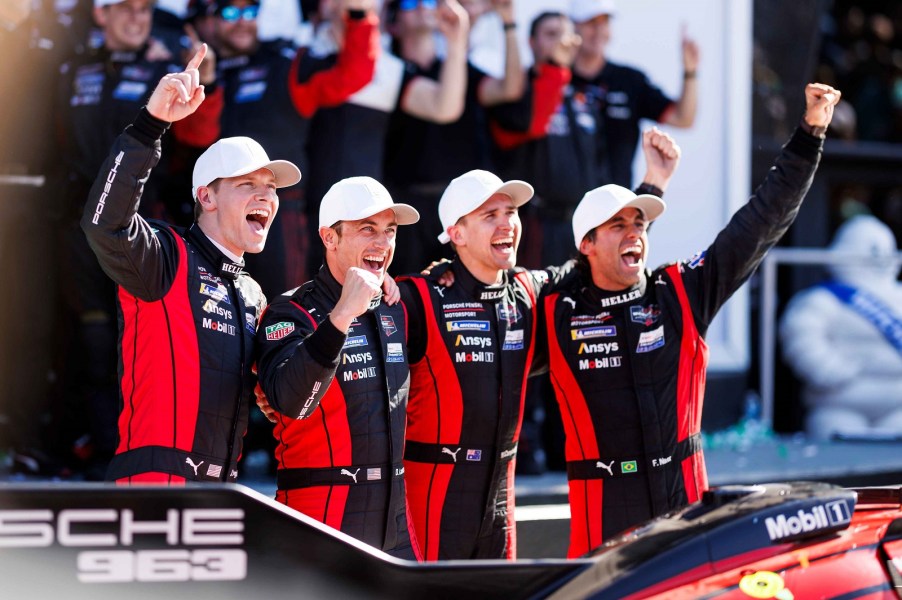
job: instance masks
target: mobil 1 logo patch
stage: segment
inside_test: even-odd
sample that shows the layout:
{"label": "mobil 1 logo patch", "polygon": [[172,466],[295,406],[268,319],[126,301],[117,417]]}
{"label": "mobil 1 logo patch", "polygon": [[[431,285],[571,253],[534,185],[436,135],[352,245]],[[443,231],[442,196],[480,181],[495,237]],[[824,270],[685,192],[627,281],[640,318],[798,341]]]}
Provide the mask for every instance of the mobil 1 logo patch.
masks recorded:
{"label": "mobil 1 logo patch", "polygon": [[769,517],[764,520],[768,536],[771,541],[779,541],[798,536],[802,536],[823,530],[829,530],[841,528],[848,525],[851,521],[851,508],[843,499],[822,504],[818,504],[807,510],[803,508],[789,514],[780,514],[774,517]]}

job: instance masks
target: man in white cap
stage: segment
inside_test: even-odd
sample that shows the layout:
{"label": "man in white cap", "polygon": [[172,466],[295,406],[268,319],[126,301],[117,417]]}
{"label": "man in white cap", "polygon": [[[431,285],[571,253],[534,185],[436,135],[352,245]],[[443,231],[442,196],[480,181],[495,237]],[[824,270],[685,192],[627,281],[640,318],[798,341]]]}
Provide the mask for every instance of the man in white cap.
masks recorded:
{"label": "man in white cap", "polygon": [[[80,53],[61,66],[57,82],[55,123],[60,129],[60,162],[48,175],[65,212],[60,224],[64,246],[62,271],[72,275],[62,279],[67,321],[64,327],[72,329],[75,342],[70,358],[76,367],[64,370],[63,384],[80,410],[86,412],[93,455],[87,462],[85,476],[100,479],[116,447],[117,389],[117,321],[115,283],[105,276],[78,225],[86,198],[111,145],[145,104],[162,76],[183,70],[182,58],[161,58],[150,37],[154,0],[93,0],[93,18],[102,30],[102,46]],[[164,137],[167,151],[143,187],[141,213],[145,216],[162,216],[165,212],[177,225],[187,225],[192,221],[184,185],[178,188],[179,194],[166,193],[177,182],[187,184],[188,175],[173,158],[189,151],[194,157],[218,138],[222,91],[213,92],[192,116],[174,123]],[[215,80],[215,72],[207,68],[210,59],[208,55],[200,72],[201,83],[209,87]]]}
{"label": "man in white cap", "polygon": [[610,22],[616,11],[615,0],[571,0],[570,16],[582,41],[573,66],[572,84],[576,94],[583,96],[590,105],[597,105],[603,120],[602,130],[605,144],[604,166],[610,182],[632,188],[632,165],[640,137],[640,120],[647,119],[675,127],[691,127],[695,119],[698,97],[697,69],[699,62],[699,51],[695,42],[684,35],[681,43],[683,76],[683,86],[679,97],[675,100],[668,97],[639,70],[612,62],[606,57],[606,49],[610,39]]}
{"label": "man in white cap", "polygon": [[259,381],[274,411],[278,490],[275,499],[334,528],[399,558],[420,558],[408,529],[403,455],[409,376],[406,345],[407,323],[403,305],[383,302],[381,289],[393,257],[398,226],[416,223],[420,216],[410,205],[395,203],[385,188],[371,177],[352,177],[336,182],[324,196],[319,209],[319,233],[324,247],[325,263],[313,280],[280,296],[269,305],[261,321],[257,336]]}
{"label": "man in white cap", "polygon": [[703,337],[719,308],[748,279],[769,250],[792,224],[818,165],[825,132],[841,93],[823,84],[809,84],[806,89],[807,107],[802,121],[761,186],[718,235],[713,244],[690,259],[648,271],[645,266],[648,249],[647,227],[666,210],[663,201],[653,195],[637,195],[612,183],[588,192],[574,211],[573,226],[574,242],[580,253],[580,277],[547,298],[544,307],[551,375],[564,423],[571,510],[570,557],[580,556],[625,529],[699,499],[708,484],[699,438],[708,349]]}
{"label": "man in white cap", "polygon": [[533,352],[536,299],[551,277],[557,279],[566,269],[532,272],[515,268],[521,228],[517,209],[533,197],[533,187],[519,180],[504,182],[489,171],[473,170],[453,180],[442,195],[438,210],[443,229],[438,241],[451,244],[457,255],[450,265],[453,283],[444,288],[437,271],[431,276],[398,279],[409,317],[409,353],[411,384],[405,461],[410,508],[418,543],[426,559],[517,558],[513,506],[514,466],[522,413],[523,391]]}
{"label": "man in white cap", "polygon": [[[431,276],[398,279],[409,318],[409,359],[411,366],[411,389],[405,457],[409,501],[418,541],[426,559],[517,558],[514,517],[514,471],[524,409],[524,388],[533,359],[537,309],[544,294],[563,280],[573,264],[533,272],[515,266],[522,228],[517,210],[534,196],[532,186],[520,180],[504,181],[488,171],[473,170],[453,180],[442,196],[438,210],[443,229],[438,241],[451,244],[456,255],[447,271],[435,270]],[[658,132],[649,135],[647,182],[664,187],[677,163],[665,159],[675,144],[670,137]]]}
{"label": "man in white cap", "polygon": [[243,270],[243,254],[261,252],[280,203],[275,189],[296,184],[302,175],[290,161],[270,160],[259,144],[247,138],[228,138],[215,143],[198,159],[193,176],[197,221],[186,230],[147,220],[138,215],[143,186],[160,157],[160,140],[170,124],[194,114],[205,97],[198,70],[207,49],[204,45],[183,72],[167,75],[161,80],[131,126],[118,137],[93,186],[80,223],[104,271],[118,286],[120,396],[119,443],[106,477],[124,483],[179,483],[187,481],[235,482],[237,466],[256,380],[251,370],[256,324],[266,302],[259,287]]}

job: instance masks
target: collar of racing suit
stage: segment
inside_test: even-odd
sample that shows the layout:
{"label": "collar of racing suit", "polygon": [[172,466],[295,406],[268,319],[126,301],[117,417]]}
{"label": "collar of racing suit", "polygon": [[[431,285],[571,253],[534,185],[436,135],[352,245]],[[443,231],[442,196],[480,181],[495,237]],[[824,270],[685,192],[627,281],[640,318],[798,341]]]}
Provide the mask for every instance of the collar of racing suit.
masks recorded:
{"label": "collar of racing suit", "polygon": [[200,229],[195,222],[188,230],[186,235],[196,246],[202,255],[213,264],[219,264],[219,275],[230,280],[236,280],[243,271],[244,263],[243,261],[236,262],[222,253],[204,233]]}
{"label": "collar of racing suit", "polygon": [[[338,283],[332,274],[327,264],[324,262],[314,279],[314,285],[323,292],[332,307],[338,302],[342,292],[342,285]],[[367,311],[373,311],[381,305],[382,293],[380,289],[380,294],[372,300]]]}
{"label": "collar of racing suit", "polygon": [[641,273],[639,282],[631,287],[616,291],[610,291],[599,288],[593,283],[590,275],[585,274],[581,275],[581,280],[580,285],[583,297],[594,307],[600,306],[605,307],[630,303],[635,300],[644,296],[646,290],[648,278],[648,271]]}
{"label": "collar of racing suit", "polygon": [[495,302],[503,298],[509,281],[508,272],[503,272],[502,276],[502,280],[500,284],[487,285],[476,279],[462,263],[458,257],[452,263],[451,268],[454,274],[455,280],[455,284],[460,286],[472,297],[480,301]]}

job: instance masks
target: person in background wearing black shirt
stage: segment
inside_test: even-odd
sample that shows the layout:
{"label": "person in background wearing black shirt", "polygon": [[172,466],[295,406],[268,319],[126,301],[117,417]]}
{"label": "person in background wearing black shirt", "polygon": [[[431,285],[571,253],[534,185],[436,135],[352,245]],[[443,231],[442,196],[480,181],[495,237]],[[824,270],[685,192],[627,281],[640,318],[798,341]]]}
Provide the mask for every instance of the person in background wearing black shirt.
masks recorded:
{"label": "person in background wearing black shirt", "polygon": [[[389,128],[385,161],[386,184],[394,196],[416,206],[425,220],[418,230],[400,240],[396,262],[397,272],[419,271],[423,257],[436,258],[448,255],[448,249],[437,242],[432,232],[441,229],[435,208],[443,191],[450,181],[462,172],[489,167],[489,145],[483,108],[518,99],[523,93],[525,76],[520,64],[512,0],[493,0],[492,4],[504,23],[505,47],[505,64],[503,78],[490,77],[466,61],[466,47],[449,43],[448,57],[443,61],[437,57],[435,33],[437,28],[448,36],[447,26],[441,24],[449,18],[452,10],[462,23],[468,23],[467,15],[456,0],[445,1],[439,8],[434,0],[393,0],[387,4],[390,32],[394,37],[394,50],[405,62],[405,75],[401,94],[403,98],[422,85],[424,80],[435,80],[445,76],[444,62],[452,61],[461,66],[455,75],[466,91],[462,115],[437,122],[422,117],[435,109],[427,104],[416,110],[394,111]],[[455,26],[450,33],[466,36],[466,28]]]}
{"label": "person in background wearing black shirt", "polygon": [[[387,130],[392,113],[397,110],[428,122],[445,123],[456,120],[463,110],[465,88],[465,68],[468,26],[453,4],[438,12],[438,25],[449,45],[448,57],[442,66],[437,80],[420,78],[401,94],[404,77],[404,62],[389,52],[380,53],[372,81],[341,105],[321,109],[314,116],[308,141],[309,175],[307,183],[307,223],[311,241],[318,238],[318,213],[320,200],[331,186],[339,180],[353,176],[368,176],[382,181]],[[338,0],[311,0],[307,17],[315,26],[315,37],[308,51],[312,56],[333,62],[344,43],[345,33]],[[310,273],[315,273],[322,264],[323,250],[319,244],[310,244],[308,266]]]}
{"label": "person in background wearing black shirt", "polygon": [[[337,56],[319,58],[284,41],[260,42],[257,30],[258,1],[250,0],[221,0],[215,7],[215,44],[220,55],[220,79],[225,89],[225,103],[222,120],[222,135],[252,137],[276,154],[287,157],[307,173],[307,142],[312,116],[321,107],[338,105],[371,81],[379,52],[378,19],[373,9],[374,0],[341,0],[339,5],[344,25],[344,42]],[[248,260],[248,270],[259,282],[268,298],[286,290],[290,282],[306,281],[306,249],[308,242],[304,217],[304,193],[303,184],[283,194],[281,223],[275,224],[266,249]]]}
{"label": "person in background wearing black shirt", "polygon": [[640,136],[640,119],[649,119],[672,126],[684,128],[693,126],[696,114],[698,94],[697,71],[699,60],[697,43],[683,35],[682,44],[683,86],[680,97],[675,101],[669,98],[640,71],[608,60],[605,53],[610,37],[610,23],[616,9],[614,0],[574,0],[571,9],[571,17],[582,40],[573,68],[573,84],[577,93],[585,95],[587,102],[598,102],[604,119],[602,130],[609,178],[605,183],[614,183],[628,188],[632,187],[632,164]]}

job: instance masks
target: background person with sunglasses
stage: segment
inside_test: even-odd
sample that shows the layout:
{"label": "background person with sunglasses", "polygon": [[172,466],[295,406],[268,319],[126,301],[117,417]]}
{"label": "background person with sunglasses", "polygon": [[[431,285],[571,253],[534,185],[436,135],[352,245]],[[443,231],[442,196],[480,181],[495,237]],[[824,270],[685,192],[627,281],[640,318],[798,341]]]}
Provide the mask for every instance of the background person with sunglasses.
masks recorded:
{"label": "background person with sunglasses", "polygon": [[[253,0],[221,0],[215,4],[213,43],[220,57],[219,66],[220,81],[225,90],[225,104],[222,117],[222,134],[226,136],[244,135],[256,139],[272,152],[288,158],[306,172],[307,164],[306,144],[312,115],[321,107],[341,104],[352,94],[371,81],[379,51],[378,19],[374,10],[374,0],[341,0],[339,8],[344,15],[345,43],[336,56],[318,57],[285,41],[262,42],[258,37],[257,22],[259,3]],[[247,268],[260,283],[267,297],[273,297],[288,288],[290,283],[306,280],[306,226],[304,216],[304,184],[282,195],[282,218],[270,234],[266,250],[247,262]]]}

